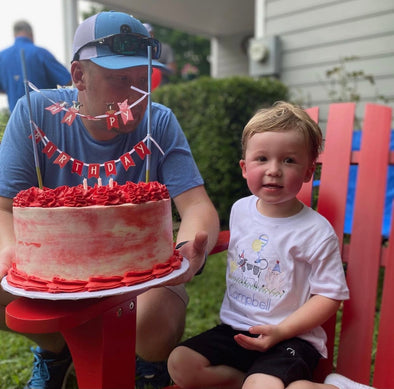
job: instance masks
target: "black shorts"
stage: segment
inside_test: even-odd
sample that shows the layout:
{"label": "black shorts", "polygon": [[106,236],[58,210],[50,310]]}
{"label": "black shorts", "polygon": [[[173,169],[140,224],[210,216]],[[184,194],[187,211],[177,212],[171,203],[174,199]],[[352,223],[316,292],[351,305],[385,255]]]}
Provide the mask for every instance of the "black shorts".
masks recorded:
{"label": "black shorts", "polygon": [[282,380],[285,386],[288,386],[291,382],[303,379],[306,380],[312,380],[313,372],[316,367],[321,356],[319,353],[310,343],[299,338],[294,338],[281,342],[264,352],[248,350],[238,345],[234,339],[235,334],[243,333],[248,336],[256,337],[258,335],[251,335],[250,332],[234,330],[229,325],[221,324],[205,332],[183,342],[181,345],[188,347],[199,353],[208,359],[212,365],[225,365],[233,367],[245,373],[245,378],[255,373],[261,373],[277,377]]}

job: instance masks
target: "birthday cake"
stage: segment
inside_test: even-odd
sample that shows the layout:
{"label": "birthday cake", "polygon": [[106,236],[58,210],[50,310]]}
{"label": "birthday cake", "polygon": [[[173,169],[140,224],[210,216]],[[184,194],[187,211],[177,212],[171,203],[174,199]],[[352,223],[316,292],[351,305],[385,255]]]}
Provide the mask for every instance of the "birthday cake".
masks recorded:
{"label": "birthday cake", "polygon": [[181,266],[182,258],[174,248],[172,222],[171,201],[166,187],[156,182],[140,183],[136,184],[129,182],[124,185],[117,185],[88,187],[83,185],[72,187],[63,186],[53,189],[35,187],[19,192],[13,200],[13,215],[16,244],[15,258],[7,277],[7,282],[12,286],[32,291],[43,291],[53,293],[66,292],[95,291],[133,285],[166,275]]}

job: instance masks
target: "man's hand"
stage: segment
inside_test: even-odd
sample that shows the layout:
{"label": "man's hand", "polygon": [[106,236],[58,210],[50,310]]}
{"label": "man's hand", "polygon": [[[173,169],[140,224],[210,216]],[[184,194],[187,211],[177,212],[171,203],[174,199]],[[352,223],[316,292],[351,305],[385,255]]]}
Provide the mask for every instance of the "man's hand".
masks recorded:
{"label": "man's hand", "polygon": [[12,260],[14,259],[15,251],[15,239],[13,225],[13,217],[12,212],[13,198],[0,197],[0,279],[3,278],[11,267]]}
{"label": "man's hand", "polygon": [[6,275],[8,271],[11,267],[11,264],[15,254],[15,247],[13,246],[9,246],[0,251],[0,280]]}
{"label": "man's hand", "polygon": [[160,286],[167,285],[177,285],[183,283],[189,282],[194,276],[202,267],[204,263],[206,257],[206,253],[208,240],[208,234],[204,231],[196,233],[194,241],[190,241],[183,245],[179,250],[182,256],[189,261],[189,267],[187,271],[178,277],[175,278]]}

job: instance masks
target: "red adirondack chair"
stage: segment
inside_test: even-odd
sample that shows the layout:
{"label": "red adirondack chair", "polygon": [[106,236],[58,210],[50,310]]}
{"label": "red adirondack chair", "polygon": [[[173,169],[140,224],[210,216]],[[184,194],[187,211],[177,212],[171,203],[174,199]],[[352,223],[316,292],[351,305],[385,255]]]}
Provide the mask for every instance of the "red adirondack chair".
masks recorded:
{"label": "red adirondack chair", "polygon": [[[338,318],[340,330],[336,328],[337,318],[333,316],[324,326],[328,336],[329,358],[320,362],[315,378],[317,382],[323,382],[326,376],[334,371],[363,384],[370,384],[379,389],[394,389],[394,374],[391,370],[394,365],[394,331],[392,327],[394,320],[394,227],[388,240],[382,237],[382,223],[385,199],[388,166],[394,164],[394,153],[389,150],[392,113],[390,107],[372,104],[366,104],[360,151],[352,151],[352,144],[355,109],[355,103],[342,103],[330,105],[327,123],[324,151],[319,158],[320,170],[318,193],[313,196],[313,180],[305,184],[298,196],[307,205],[311,206],[317,196],[317,211],[326,217],[332,224],[339,238],[350,291],[350,300],[345,302]],[[350,165],[358,165],[358,170],[354,202],[353,225],[351,235],[344,234]],[[306,110],[314,120],[318,121],[318,107]],[[223,232],[223,239],[227,237],[227,232]],[[337,338],[338,346],[334,346]]]}
{"label": "red adirondack chair", "polygon": [[[344,261],[347,265],[346,273],[350,292],[350,300],[344,302],[336,364],[336,371],[360,383],[369,384],[372,376],[372,384],[378,388],[394,388],[394,374],[389,370],[394,364],[394,353],[391,349],[394,344],[394,333],[391,327],[394,301],[394,281],[392,268],[394,264],[394,228],[388,241],[382,237],[382,224],[385,201],[388,166],[394,162],[389,147],[390,142],[392,113],[390,107],[371,104],[366,104],[360,151],[352,151],[353,126],[355,106],[352,102],[330,105],[327,124],[325,147],[320,159],[322,165],[317,205],[317,210],[331,222],[340,240]],[[345,208],[347,201],[349,170],[351,164],[358,164],[358,169],[354,202],[353,225],[351,233],[344,241]],[[318,371],[320,379],[333,370],[335,326],[335,317],[325,325],[329,336],[329,359],[322,363]],[[380,268],[384,269],[384,285],[379,319],[377,305]],[[300,197],[309,205],[311,201],[311,183],[304,187]],[[378,328],[376,359],[373,345],[375,324]]]}

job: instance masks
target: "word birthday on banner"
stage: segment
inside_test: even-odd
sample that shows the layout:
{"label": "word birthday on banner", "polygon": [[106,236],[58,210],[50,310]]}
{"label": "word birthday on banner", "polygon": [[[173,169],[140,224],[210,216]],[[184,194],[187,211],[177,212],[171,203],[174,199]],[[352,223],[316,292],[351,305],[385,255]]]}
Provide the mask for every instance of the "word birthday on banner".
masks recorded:
{"label": "word birthday on banner", "polygon": [[146,136],[143,140],[139,142],[129,151],[120,156],[117,160],[112,160],[101,163],[87,163],[74,158],[58,148],[53,142],[48,139],[43,131],[33,122],[35,143],[39,143],[40,141],[45,145],[42,151],[48,158],[52,158],[57,152],[58,154],[53,163],[59,165],[60,168],[64,168],[71,161],[71,171],[81,176],[83,173],[83,168],[86,167],[88,172],[87,177],[90,178],[92,177],[99,178],[100,174],[100,168],[104,168],[106,176],[115,175],[117,174],[117,164],[121,164],[126,171],[135,164],[132,154],[136,153],[140,159],[144,160],[147,155],[151,154],[151,152],[145,143],[149,139],[153,142],[163,155],[165,155],[163,151],[154,139],[150,136]]}

